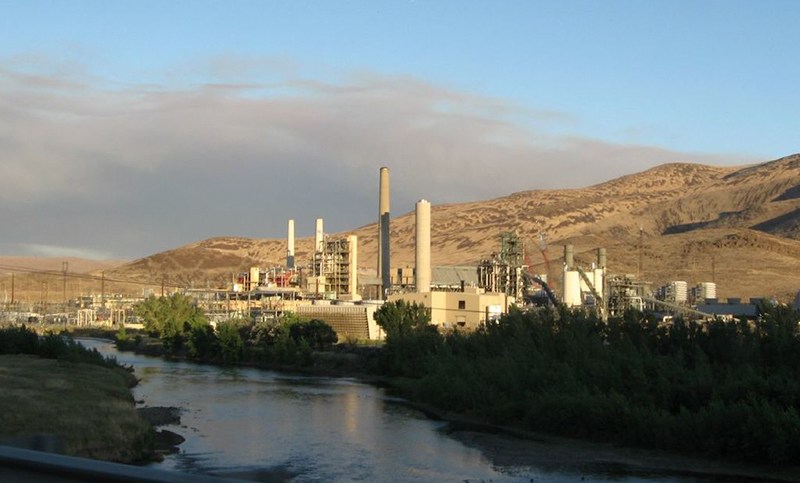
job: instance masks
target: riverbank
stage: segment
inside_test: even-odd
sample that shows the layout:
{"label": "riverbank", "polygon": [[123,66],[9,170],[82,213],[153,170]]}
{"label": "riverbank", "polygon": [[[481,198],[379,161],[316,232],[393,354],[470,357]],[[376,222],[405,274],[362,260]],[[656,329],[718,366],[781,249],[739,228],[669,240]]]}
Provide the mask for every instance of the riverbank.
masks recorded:
{"label": "riverbank", "polygon": [[[452,437],[468,445],[473,445],[499,466],[513,464],[546,467],[554,465],[566,465],[576,462],[586,466],[615,467],[624,468],[625,472],[640,472],[644,474],[687,475],[717,478],[721,480],[744,481],[750,480],[800,482],[800,468],[745,464],[727,461],[693,457],[666,452],[633,448],[604,443],[558,437],[513,427],[490,424],[479,418],[446,410],[427,404],[407,400],[403,404],[420,411],[430,418],[447,422]],[[360,358],[361,352],[369,352],[368,358],[375,358],[374,349],[361,351],[357,348],[341,347],[336,351],[314,353],[309,366],[295,366],[271,364],[238,364],[242,367],[250,367],[324,377],[346,377],[386,388],[397,395],[407,398],[408,393],[404,391],[403,379],[387,377],[365,372],[363,368],[372,366],[374,360],[366,361]],[[491,433],[499,436],[493,445],[484,447],[479,444],[481,438],[473,437],[478,433]],[[145,353],[154,356],[156,345],[155,341]]]}
{"label": "riverbank", "polygon": [[0,439],[12,445],[26,445],[26,441],[38,435],[47,435],[54,442],[51,449],[70,455],[123,463],[136,463],[152,455],[153,428],[137,414],[130,390],[132,375],[124,370],[108,368],[90,364],[66,362],[29,355],[1,355],[0,360],[0,423]]}

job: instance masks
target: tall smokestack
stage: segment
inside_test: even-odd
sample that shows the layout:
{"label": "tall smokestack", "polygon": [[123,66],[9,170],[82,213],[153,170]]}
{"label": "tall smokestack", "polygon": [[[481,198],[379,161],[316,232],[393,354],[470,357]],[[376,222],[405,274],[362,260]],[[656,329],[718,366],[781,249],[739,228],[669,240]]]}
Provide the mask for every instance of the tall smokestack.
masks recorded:
{"label": "tall smokestack", "polygon": [[378,265],[378,273],[381,278],[382,284],[382,298],[385,298],[386,292],[391,288],[390,265],[390,203],[389,180],[389,167],[380,167],[379,206],[379,242]]}
{"label": "tall smokestack", "polygon": [[423,293],[430,292],[431,278],[431,259],[430,255],[431,245],[431,240],[430,231],[431,227],[430,218],[430,203],[425,200],[419,200],[416,205],[416,214],[415,223],[416,227],[415,250],[415,285],[417,293]]}
{"label": "tall smokestack", "polygon": [[287,260],[286,264],[288,269],[294,269],[295,265],[295,235],[294,220],[290,219],[288,222],[287,247]]}
{"label": "tall smokestack", "polygon": [[323,219],[317,217],[315,227],[315,239],[314,252],[323,252],[323,235],[324,237],[323,228]]}
{"label": "tall smokestack", "polygon": [[607,256],[606,249],[604,248],[598,248],[597,252],[598,264],[598,268],[606,268],[607,260]]}

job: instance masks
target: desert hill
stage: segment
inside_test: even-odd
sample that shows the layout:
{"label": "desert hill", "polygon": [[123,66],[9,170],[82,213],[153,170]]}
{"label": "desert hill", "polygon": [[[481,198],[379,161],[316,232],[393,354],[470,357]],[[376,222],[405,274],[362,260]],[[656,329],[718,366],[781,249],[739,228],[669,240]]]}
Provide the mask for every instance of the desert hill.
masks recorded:
{"label": "desert hill", "polygon": [[55,271],[60,272],[64,269],[63,262],[68,262],[67,271],[80,274],[103,270],[124,264],[127,261],[121,260],[94,260],[82,258],[70,257],[31,257],[9,256],[0,256],[0,275],[4,275],[20,269],[21,268],[39,271]]}
{"label": "desert hill", "polygon": [[[550,281],[559,282],[563,244],[574,243],[579,262],[591,263],[595,247],[607,247],[611,274],[639,273],[641,278],[659,284],[672,280],[685,280],[692,285],[701,281],[717,281],[719,297],[773,296],[789,301],[800,288],[800,155],[796,154],[778,160],[742,168],[679,163],[668,164],[582,189],[525,191],[490,200],[432,206],[432,264],[437,265],[471,265],[499,250],[499,233],[513,230],[527,241],[531,264],[536,272],[549,272]],[[209,239],[144,258],[111,270],[111,277],[147,281],[165,280],[171,285],[203,287],[224,285],[234,272],[245,271],[251,266],[277,266],[285,262],[285,240],[265,240],[225,237]],[[413,266],[414,222],[413,210],[392,219],[392,266]],[[334,237],[356,234],[359,238],[359,266],[369,269],[376,265],[377,227],[374,223]],[[299,263],[308,260],[312,240],[305,238],[296,241],[296,256]],[[544,254],[539,250],[542,232],[548,244]],[[548,268],[543,261],[546,255],[550,262]]]}

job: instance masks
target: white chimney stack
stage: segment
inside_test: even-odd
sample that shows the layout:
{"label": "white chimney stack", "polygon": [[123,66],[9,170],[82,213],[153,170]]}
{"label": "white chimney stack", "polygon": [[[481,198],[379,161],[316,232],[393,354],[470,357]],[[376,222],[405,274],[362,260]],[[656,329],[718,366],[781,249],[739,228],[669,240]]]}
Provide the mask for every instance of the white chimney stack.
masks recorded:
{"label": "white chimney stack", "polygon": [[315,228],[315,241],[314,252],[324,252],[323,242],[324,244],[323,220],[322,218],[317,218]]}
{"label": "white chimney stack", "polygon": [[430,292],[431,282],[431,238],[430,203],[425,200],[419,200],[416,205],[416,213],[415,223],[416,227],[415,250],[415,285],[417,293],[425,293]]}

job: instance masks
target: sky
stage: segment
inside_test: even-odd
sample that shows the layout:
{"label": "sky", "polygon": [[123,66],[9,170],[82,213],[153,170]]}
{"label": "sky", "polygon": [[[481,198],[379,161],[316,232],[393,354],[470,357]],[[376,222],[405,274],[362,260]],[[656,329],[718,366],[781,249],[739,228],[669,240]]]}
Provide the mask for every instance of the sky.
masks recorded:
{"label": "sky", "polygon": [[285,238],[287,219],[294,218],[298,236],[312,236],[315,218],[324,217],[326,233],[342,232],[377,221],[378,168],[391,168],[392,215],[407,213],[421,197],[437,204],[489,199],[525,190],[584,187],[674,161],[733,166],[767,161],[796,153],[800,121],[799,2],[791,0],[468,1],[376,1],[336,0],[296,1],[0,0],[0,255],[134,259],[214,236]]}

